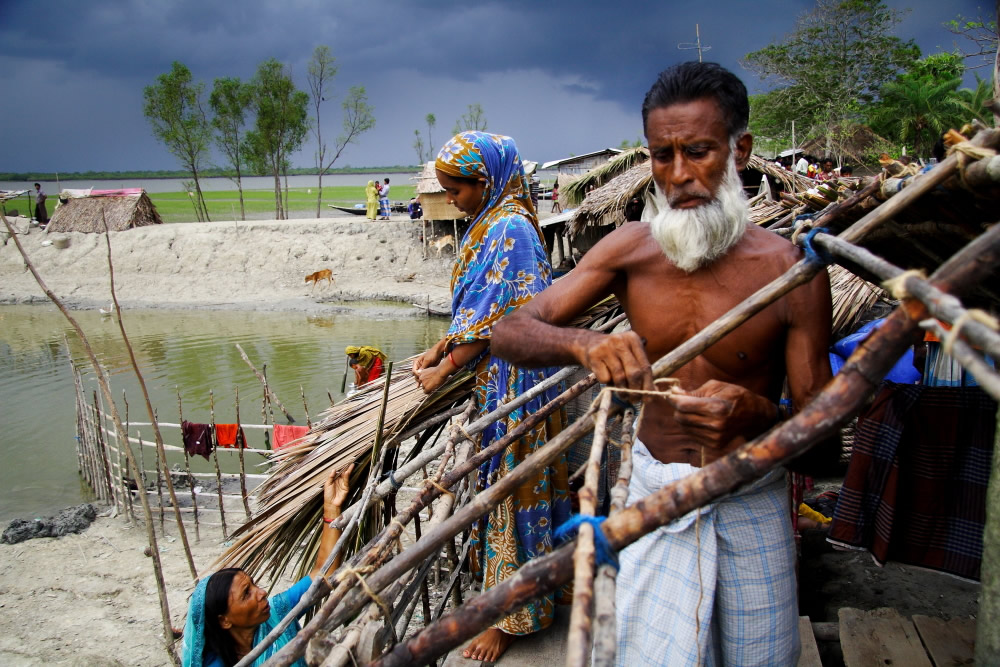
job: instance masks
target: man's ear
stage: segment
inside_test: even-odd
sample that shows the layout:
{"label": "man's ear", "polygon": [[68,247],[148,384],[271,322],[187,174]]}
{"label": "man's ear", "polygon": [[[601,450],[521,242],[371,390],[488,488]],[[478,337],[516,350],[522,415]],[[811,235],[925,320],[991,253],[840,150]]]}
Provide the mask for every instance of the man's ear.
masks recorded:
{"label": "man's ear", "polygon": [[227,615],[223,614],[218,616],[219,625],[222,629],[226,630],[231,629],[232,625],[231,621],[228,619]]}
{"label": "man's ear", "polygon": [[742,171],[746,166],[752,153],[753,141],[752,135],[745,132],[735,141],[734,158],[737,170]]}

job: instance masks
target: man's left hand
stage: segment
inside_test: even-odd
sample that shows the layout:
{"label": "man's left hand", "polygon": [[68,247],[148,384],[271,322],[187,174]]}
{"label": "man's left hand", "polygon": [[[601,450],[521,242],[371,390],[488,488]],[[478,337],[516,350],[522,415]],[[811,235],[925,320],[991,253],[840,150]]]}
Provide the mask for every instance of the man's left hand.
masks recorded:
{"label": "man's left hand", "polygon": [[773,423],[776,409],[771,401],[741,386],[710,379],[699,388],[689,392],[670,395],[668,399],[675,409],[674,420],[687,431],[700,443],[716,450],[723,449],[736,438],[751,439],[760,433]]}

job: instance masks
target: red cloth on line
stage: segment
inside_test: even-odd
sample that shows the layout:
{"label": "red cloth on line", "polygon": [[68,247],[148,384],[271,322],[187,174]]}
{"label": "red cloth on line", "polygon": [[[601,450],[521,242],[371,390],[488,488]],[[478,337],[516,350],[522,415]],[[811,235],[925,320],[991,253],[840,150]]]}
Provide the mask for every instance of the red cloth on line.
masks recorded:
{"label": "red cloth on line", "polygon": [[228,448],[232,448],[237,446],[237,436],[242,447],[246,448],[246,438],[242,428],[237,424],[215,424],[215,431],[217,446]]}
{"label": "red cloth on line", "polygon": [[305,436],[309,430],[306,426],[287,425],[275,424],[273,428],[273,450],[277,451],[287,446],[293,441]]}
{"label": "red cloth on line", "polygon": [[185,450],[189,456],[198,455],[202,455],[207,461],[213,449],[213,444],[210,424],[194,423],[184,420],[181,425],[182,437]]}

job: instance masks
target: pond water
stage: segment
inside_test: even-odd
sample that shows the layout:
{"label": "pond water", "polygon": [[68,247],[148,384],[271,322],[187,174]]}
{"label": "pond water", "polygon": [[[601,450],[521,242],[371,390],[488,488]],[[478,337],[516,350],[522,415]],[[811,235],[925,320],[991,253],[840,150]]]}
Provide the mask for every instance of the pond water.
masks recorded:
{"label": "pond water", "polygon": [[[343,312],[320,316],[292,312],[270,313],[232,311],[125,311],[124,323],[160,421],[178,422],[177,390],[182,394],[184,419],[210,422],[210,391],[214,392],[216,423],[236,421],[235,392],[239,389],[241,423],[261,423],[262,386],[234,346],[238,342],[260,371],[265,365],[269,384],[299,424],[306,424],[300,385],[313,420],[329,403],[328,392],[339,402],[346,366],[345,345],[376,345],[392,360],[402,360],[431,346],[448,328],[444,319],[412,317],[410,308],[382,306],[378,310],[389,314],[377,320]],[[0,523],[21,516],[42,516],[93,497],[78,475],[75,448],[75,413],[71,361],[84,366],[88,395],[99,389],[83,350],[67,320],[52,306],[0,306],[0,451],[4,456],[0,471]],[[123,390],[127,396],[130,420],[149,422],[115,319],[90,311],[73,313],[88,337],[96,355],[109,372],[116,402],[124,417]],[[247,431],[249,447],[264,447],[264,430]],[[179,429],[162,429],[166,443],[180,445]],[[150,428],[141,428],[144,441],[153,439]],[[283,417],[275,405],[275,421]]]}

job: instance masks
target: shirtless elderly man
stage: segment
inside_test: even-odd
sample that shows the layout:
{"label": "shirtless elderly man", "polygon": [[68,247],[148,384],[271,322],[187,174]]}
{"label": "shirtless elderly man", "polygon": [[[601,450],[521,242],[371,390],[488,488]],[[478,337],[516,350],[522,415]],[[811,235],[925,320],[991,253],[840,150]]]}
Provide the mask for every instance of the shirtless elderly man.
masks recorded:
{"label": "shirtless elderly man", "polygon": [[[692,62],[664,70],[646,96],[642,112],[655,186],[640,222],[628,223],[610,234],[586,254],[574,271],[495,326],[492,352],[519,365],[581,364],[594,371],[601,382],[623,388],[654,390],[649,359],[660,358],[800,260],[802,252],[787,241],[748,222],[748,209],[738,175],[751,155],[746,88],[736,76],[715,64]],[[632,666],[650,664],[795,665],[799,648],[792,525],[784,471],[776,471],[725,499],[651,533],[621,552],[617,594],[619,662]],[[795,405],[805,405],[831,377],[827,353],[830,325],[830,295],[827,274],[823,273],[761,312],[675,373],[684,391],[666,398],[645,396],[645,412],[634,448],[629,504],[713,461],[775,425],[782,413],[778,405],[785,377]],[[631,320],[631,332],[608,334],[564,327],[578,314],[609,293],[617,296]]]}

